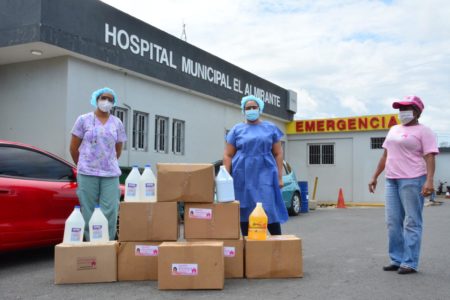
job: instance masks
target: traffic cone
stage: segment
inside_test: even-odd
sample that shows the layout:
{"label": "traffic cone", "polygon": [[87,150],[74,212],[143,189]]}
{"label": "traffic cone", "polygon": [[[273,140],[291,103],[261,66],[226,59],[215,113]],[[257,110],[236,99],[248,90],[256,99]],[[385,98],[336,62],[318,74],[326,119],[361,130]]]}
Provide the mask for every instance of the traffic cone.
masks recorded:
{"label": "traffic cone", "polygon": [[337,204],[336,208],[346,208],[342,189],[341,187],[339,190],[339,192]]}

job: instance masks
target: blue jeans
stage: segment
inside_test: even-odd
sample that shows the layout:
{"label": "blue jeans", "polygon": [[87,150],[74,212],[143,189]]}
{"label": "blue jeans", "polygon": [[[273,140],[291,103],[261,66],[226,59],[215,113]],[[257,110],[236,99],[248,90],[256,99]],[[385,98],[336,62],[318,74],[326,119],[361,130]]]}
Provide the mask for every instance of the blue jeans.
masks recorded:
{"label": "blue jeans", "polygon": [[421,194],[421,190],[426,179],[426,175],[415,178],[407,179],[386,179],[386,221],[388,232],[388,245],[391,264],[404,267],[408,267],[417,270],[419,261],[422,233],[422,226],[423,222],[422,215],[424,203],[424,198]]}
{"label": "blue jeans", "polygon": [[78,186],[77,193],[81,207],[81,211],[86,224],[84,234],[85,240],[90,241],[89,232],[89,221],[96,205],[100,205],[100,209],[108,220],[109,234],[110,240],[115,240],[116,235],[118,211],[120,198],[119,177],[106,177],[90,176],[78,174],[77,179]]}

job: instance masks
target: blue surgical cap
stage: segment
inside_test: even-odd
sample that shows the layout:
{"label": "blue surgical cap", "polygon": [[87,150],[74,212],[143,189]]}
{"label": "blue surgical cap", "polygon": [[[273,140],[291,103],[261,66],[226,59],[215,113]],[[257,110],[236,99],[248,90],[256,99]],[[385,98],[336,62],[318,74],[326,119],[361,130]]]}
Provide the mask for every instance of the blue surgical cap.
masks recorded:
{"label": "blue surgical cap", "polygon": [[91,96],[91,100],[90,103],[95,107],[97,107],[97,98],[101,95],[105,93],[109,93],[109,94],[113,95],[114,99],[114,106],[116,106],[118,102],[117,96],[115,92],[111,89],[107,87],[104,87],[93,92]]}
{"label": "blue surgical cap", "polygon": [[249,95],[244,97],[243,97],[241,101],[241,108],[243,112],[245,107],[245,106],[248,101],[254,101],[258,104],[260,112],[262,113],[264,108],[264,102],[260,99],[256,97],[253,95]]}

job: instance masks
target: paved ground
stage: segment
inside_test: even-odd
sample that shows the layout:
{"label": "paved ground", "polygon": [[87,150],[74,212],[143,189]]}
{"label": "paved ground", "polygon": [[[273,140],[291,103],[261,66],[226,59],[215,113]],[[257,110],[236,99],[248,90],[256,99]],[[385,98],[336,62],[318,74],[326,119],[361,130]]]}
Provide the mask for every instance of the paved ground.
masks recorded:
{"label": "paved ground", "polygon": [[305,277],[301,279],[267,280],[253,280],[239,279],[226,281],[224,291],[158,291],[156,282],[123,282],[103,284],[65,285],[54,286],[53,281],[53,248],[0,255],[0,299],[101,299],[105,298],[122,299],[276,299],[422,299],[450,299],[450,200],[445,200],[444,205],[424,207],[425,225],[420,269],[420,273],[409,275],[399,275],[394,272],[385,272],[381,270],[382,265],[388,263],[386,252],[386,238],[384,220],[384,208],[358,208],[338,209],[332,208],[320,209],[291,219],[283,228],[284,232],[298,235],[303,238]]}

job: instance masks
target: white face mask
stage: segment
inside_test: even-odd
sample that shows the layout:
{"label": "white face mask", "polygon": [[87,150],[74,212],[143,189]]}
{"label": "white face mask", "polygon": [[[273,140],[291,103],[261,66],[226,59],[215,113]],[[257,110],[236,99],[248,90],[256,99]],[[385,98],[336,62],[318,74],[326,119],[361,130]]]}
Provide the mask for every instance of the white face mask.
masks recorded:
{"label": "white face mask", "polygon": [[98,107],[101,111],[105,112],[109,112],[112,109],[113,105],[114,104],[107,100],[99,100],[98,103]]}
{"label": "white face mask", "polygon": [[399,111],[399,112],[398,116],[401,123],[402,124],[404,125],[409,123],[414,119],[414,115],[412,110],[408,110],[406,111]]}

